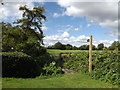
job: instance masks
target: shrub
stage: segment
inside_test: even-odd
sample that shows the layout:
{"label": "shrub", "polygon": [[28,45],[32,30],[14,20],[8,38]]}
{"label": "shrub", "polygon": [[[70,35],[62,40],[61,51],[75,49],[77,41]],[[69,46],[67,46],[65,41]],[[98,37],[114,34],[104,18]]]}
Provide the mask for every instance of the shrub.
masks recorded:
{"label": "shrub", "polygon": [[43,68],[45,64],[50,64],[53,60],[54,62],[54,58],[51,57],[49,53],[44,53],[46,54],[40,55],[37,57],[35,57],[35,60],[38,65],[42,68]]}
{"label": "shrub", "polygon": [[21,44],[16,45],[16,49],[13,51],[16,51],[26,53],[26,54],[31,56],[34,57],[34,58],[44,54],[47,52],[45,47],[39,45],[39,42],[38,42],[33,39],[34,40],[31,39]]}
{"label": "shrub", "polygon": [[[57,63],[57,61],[55,61],[55,60],[49,53],[45,53],[45,54],[39,56],[35,58],[34,58],[36,62],[39,66],[41,71],[41,75],[45,75],[46,73],[47,72],[43,69],[44,67],[49,65],[50,63],[55,62]],[[57,65],[57,64],[56,63],[56,65]]]}
{"label": "shrub", "polygon": [[36,63],[31,57],[31,56],[28,55],[21,52],[2,52],[2,76],[5,77],[10,77],[25,78],[30,78],[38,76],[40,73],[39,69]]}
{"label": "shrub", "polygon": [[72,70],[76,71],[87,72],[88,70],[88,53],[87,52],[83,52],[79,54],[75,54],[68,56],[70,57],[63,58],[65,59],[63,64],[63,68],[71,69]]}
{"label": "shrub", "polygon": [[44,70],[45,70],[46,75],[55,75],[59,73],[62,73],[62,71],[61,67],[57,67],[56,65],[56,62],[53,62],[48,65],[46,64],[43,69]]}
{"label": "shrub", "polygon": [[66,58],[64,62],[63,67],[69,69],[82,72],[87,73],[92,77],[95,79],[98,79],[106,81],[111,83],[114,84],[120,85],[119,70],[120,72],[119,64],[120,66],[119,61],[119,59],[118,61],[120,55],[119,54],[118,52],[102,51],[104,52],[93,52],[92,61],[93,61],[92,64],[93,69],[92,73],[88,73],[88,59],[89,61],[88,53],[86,52],[82,52],[79,54],[73,55],[70,57]]}
{"label": "shrub", "polygon": [[119,63],[118,59],[119,55],[117,52],[108,52],[104,51],[106,52],[98,52],[93,54],[93,64],[94,68],[92,73],[90,74],[93,78],[103,80],[109,82],[113,84],[120,84],[120,80],[118,72],[120,71],[119,67],[118,63],[119,65],[118,61]]}

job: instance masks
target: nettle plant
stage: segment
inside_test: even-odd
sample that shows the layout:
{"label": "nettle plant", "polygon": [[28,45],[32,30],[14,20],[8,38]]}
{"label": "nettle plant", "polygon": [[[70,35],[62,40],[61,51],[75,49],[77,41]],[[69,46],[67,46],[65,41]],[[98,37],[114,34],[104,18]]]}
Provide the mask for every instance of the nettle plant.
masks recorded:
{"label": "nettle plant", "polygon": [[62,71],[61,67],[57,66],[56,62],[54,61],[48,65],[46,64],[43,69],[44,70],[45,70],[46,75],[55,75],[62,72]]}

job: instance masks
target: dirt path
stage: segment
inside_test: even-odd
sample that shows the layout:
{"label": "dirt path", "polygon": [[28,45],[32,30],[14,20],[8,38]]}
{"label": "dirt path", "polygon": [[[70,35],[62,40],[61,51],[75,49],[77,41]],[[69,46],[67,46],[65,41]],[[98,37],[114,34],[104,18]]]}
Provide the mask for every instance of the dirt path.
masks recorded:
{"label": "dirt path", "polygon": [[62,70],[65,74],[69,73],[74,74],[75,73],[79,73],[77,72],[72,70],[66,69],[62,69]]}

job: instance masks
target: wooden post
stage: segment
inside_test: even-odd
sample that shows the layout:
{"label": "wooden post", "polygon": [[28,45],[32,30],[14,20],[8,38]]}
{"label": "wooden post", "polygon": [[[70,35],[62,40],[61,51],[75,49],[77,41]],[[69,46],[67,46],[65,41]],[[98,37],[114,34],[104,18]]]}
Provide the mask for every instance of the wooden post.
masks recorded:
{"label": "wooden post", "polygon": [[89,50],[89,72],[92,72],[92,34],[90,37],[90,41]]}

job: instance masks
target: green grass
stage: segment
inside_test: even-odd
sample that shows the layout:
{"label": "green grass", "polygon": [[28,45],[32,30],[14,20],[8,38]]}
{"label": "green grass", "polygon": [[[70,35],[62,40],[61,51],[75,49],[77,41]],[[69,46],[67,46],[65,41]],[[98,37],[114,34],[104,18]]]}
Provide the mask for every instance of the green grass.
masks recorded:
{"label": "green grass", "polygon": [[[56,55],[60,53],[76,53],[85,52],[89,52],[89,50],[66,50],[54,49],[47,49],[47,52],[51,54],[55,54]],[[105,50],[92,50],[92,52],[103,52]],[[110,51],[111,53],[111,50],[107,50]]]}
{"label": "green grass", "polygon": [[116,88],[118,87],[108,83],[106,83],[102,81],[92,79],[92,78],[87,75],[82,74],[78,73],[74,74],[68,74],[60,75],[52,77],[39,77],[31,79],[23,79],[9,78],[5,78],[1,79],[3,80],[2,86],[3,84],[3,88]]}
{"label": "green grass", "polygon": [[0,77],[0,90],[1,90],[2,86],[2,79]]}
{"label": "green grass", "polygon": [[68,53],[73,52],[81,52],[85,51],[88,52],[88,50],[65,50],[53,49],[47,49],[47,52],[51,54],[58,53],[56,54],[61,53],[63,53],[70,52]]}

